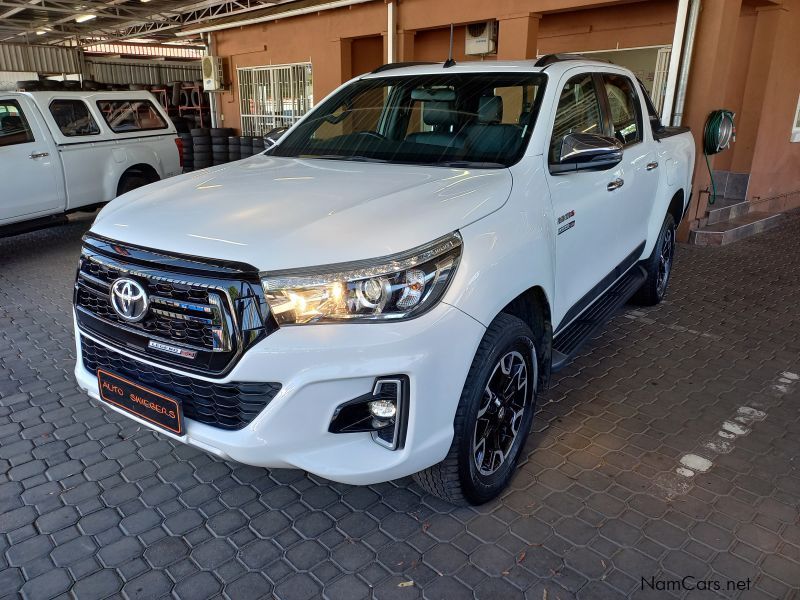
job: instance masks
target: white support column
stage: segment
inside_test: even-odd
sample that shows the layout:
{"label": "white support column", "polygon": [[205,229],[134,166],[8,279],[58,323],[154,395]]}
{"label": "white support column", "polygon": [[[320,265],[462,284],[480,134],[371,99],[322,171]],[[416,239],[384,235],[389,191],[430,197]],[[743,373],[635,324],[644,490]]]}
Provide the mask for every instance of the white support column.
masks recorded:
{"label": "white support column", "polygon": [[679,71],[681,53],[685,32],[688,12],[689,0],[679,0],[676,19],[676,23],[668,69],[666,86],[663,106],[661,114],[661,121],[666,125],[670,124],[674,104],[674,100]]}
{"label": "white support column", "polygon": [[396,25],[396,6],[394,0],[389,0],[387,3],[387,63],[391,63],[395,62],[395,47]]}

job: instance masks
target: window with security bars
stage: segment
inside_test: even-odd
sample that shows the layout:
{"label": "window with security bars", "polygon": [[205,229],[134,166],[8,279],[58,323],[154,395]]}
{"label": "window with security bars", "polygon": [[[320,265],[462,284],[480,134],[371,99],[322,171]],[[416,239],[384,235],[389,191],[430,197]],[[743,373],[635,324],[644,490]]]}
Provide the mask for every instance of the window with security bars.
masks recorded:
{"label": "window with security bars", "polygon": [[242,134],[262,136],[276,127],[290,126],[308,112],[313,104],[312,79],[312,68],[310,62],[276,66],[237,68],[239,91]]}

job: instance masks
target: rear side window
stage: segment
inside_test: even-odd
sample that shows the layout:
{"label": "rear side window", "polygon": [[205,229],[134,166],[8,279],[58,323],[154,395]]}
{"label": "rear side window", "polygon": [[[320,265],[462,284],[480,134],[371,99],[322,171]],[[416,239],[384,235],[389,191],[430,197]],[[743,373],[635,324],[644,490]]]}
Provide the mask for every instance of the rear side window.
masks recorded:
{"label": "rear side window", "polygon": [[99,127],[90,113],[87,105],[82,100],[55,99],[50,104],[49,109],[58,127],[63,135],[69,137],[75,137],[97,135],[100,133]]}
{"label": "rear side window", "polygon": [[0,147],[26,143],[34,141],[34,137],[26,119],[17,101],[13,100],[2,100],[0,103]]}
{"label": "rear side window", "polygon": [[147,100],[98,100],[97,105],[109,127],[116,133],[126,133],[131,132],[164,129],[168,127],[166,123],[151,101]]}
{"label": "rear side window", "polygon": [[639,103],[634,86],[631,80],[625,76],[606,73],[602,75],[605,89],[609,104],[610,114],[615,137],[626,146],[642,140],[640,124],[641,120]]}
{"label": "rear side window", "polygon": [[556,112],[550,148],[550,161],[554,162],[560,150],[564,137],[571,133],[582,133],[600,135],[604,134],[603,122],[599,99],[593,77],[591,73],[586,73],[575,76],[568,80],[561,92]]}

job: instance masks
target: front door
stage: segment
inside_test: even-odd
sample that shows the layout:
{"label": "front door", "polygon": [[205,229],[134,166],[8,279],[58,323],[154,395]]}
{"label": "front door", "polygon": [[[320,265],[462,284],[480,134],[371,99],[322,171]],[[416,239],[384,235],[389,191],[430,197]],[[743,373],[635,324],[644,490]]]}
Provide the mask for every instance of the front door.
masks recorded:
{"label": "front door", "polygon": [[2,175],[4,190],[0,197],[0,224],[7,223],[63,210],[64,202],[61,192],[62,184],[57,177],[59,173],[58,157],[52,150],[53,146],[48,140],[41,126],[30,112],[30,108],[22,105],[17,99],[0,99],[0,171]]}
{"label": "front door", "polygon": [[[622,189],[613,188],[613,182],[622,179],[622,168],[620,166],[604,171],[584,171],[553,174],[548,171],[547,180],[552,201],[555,232],[556,276],[555,281],[554,322],[563,327],[593,299],[604,279],[624,258],[624,245],[619,241],[617,224],[622,208],[620,204]],[[570,70],[562,81],[557,108],[550,124],[551,130],[548,164],[552,164],[558,155],[564,137],[570,133],[606,134],[603,104],[596,78],[589,72],[574,74],[576,70]]]}

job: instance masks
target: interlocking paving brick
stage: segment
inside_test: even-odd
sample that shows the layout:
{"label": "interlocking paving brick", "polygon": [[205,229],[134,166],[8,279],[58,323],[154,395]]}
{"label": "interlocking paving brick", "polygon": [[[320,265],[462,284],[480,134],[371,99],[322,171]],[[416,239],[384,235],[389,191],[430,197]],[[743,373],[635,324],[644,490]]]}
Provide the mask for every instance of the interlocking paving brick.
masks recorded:
{"label": "interlocking paving brick", "polygon": [[[541,397],[521,466],[507,494],[479,508],[456,508],[422,493],[410,480],[365,487],[336,485],[297,470],[274,471],[228,463],[149,431],[91,401],[75,387],[71,299],[75,259],[88,221],[80,218],[67,226],[0,240],[0,592],[36,598],[68,594],[80,598],[175,596],[245,598],[477,598],[594,599],[655,596],[641,591],[641,577],[742,579],[749,576],[756,582],[745,598],[785,598],[800,586],[800,485],[796,457],[800,448],[799,384],[780,394],[773,386],[780,373],[800,371],[798,295],[800,215],[792,214],[783,227],[724,248],[680,247],[667,302],[653,309],[630,308],[609,323]],[[683,494],[667,499],[655,482],[673,470],[682,455],[695,452],[742,406],[754,406],[768,414],[764,420],[747,424],[750,434],[737,438],[730,452],[708,457],[714,466],[690,482]]]}

